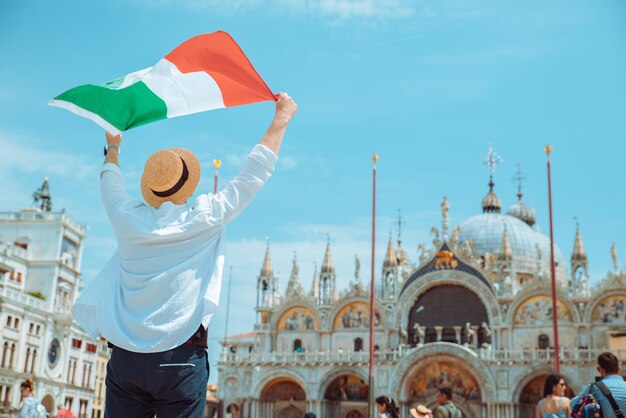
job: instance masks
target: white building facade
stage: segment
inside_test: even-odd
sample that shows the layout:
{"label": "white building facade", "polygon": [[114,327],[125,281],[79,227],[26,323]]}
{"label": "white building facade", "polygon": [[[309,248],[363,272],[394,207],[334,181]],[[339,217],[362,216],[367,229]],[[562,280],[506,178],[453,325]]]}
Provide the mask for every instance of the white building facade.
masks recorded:
{"label": "white building facade", "polygon": [[47,180],[35,194],[39,208],[22,210],[18,212],[0,212],[0,417],[10,416],[11,409],[20,406],[20,383],[31,377],[35,384],[35,397],[41,401],[53,417],[57,413],[57,405],[66,405],[77,417],[86,418],[91,415],[98,359],[98,342],[90,339],[72,320],[71,307],[81,287],[81,259],[86,228],[64,212],[52,212]]}
{"label": "white building facade", "polygon": [[[449,227],[447,198],[442,202],[442,226],[431,230],[432,244],[419,244],[418,260],[410,260],[398,237],[396,248],[390,237],[383,265],[379,270],[375,309],[375,394],[392,396],[401,406],[401,416],[407,418],[409,408],[421,403],[433,408],[439,387],[451,387],[454,401],[466,417],[521,418],[536,416],[534,406],[541,396],[544,378],[554,371],[550,254],[549,239],[535,228],[536,212],[522,201],[521,190],[516,203],[505,213],[501,213],[501,203],[490,181],[490,189],[482,204],[483,211],[453,229]],[[360,262],[356,262],[355,279],[344,292],[338,292],[330,244],[328,243],[320,272],[315,274],[311,291],[304,292],[295,260],[286,294],[277,294],[269,247],[258,279],[257,322],[252,332],[228,338],[219,366],[219,385],[224,417],[295,418],[310,410],[323,418],[367,418],[369,338],[369,287],[359,279]],[[587,257],[578,227],[569,263],[556,247],[557,315],[559,323],[561,373],[574,393],[594,380],[597,354],[609,349],[622,360],[626,360],[626,270],[619,268],[616,249],[612,250],[614,269],[590,289]]]}

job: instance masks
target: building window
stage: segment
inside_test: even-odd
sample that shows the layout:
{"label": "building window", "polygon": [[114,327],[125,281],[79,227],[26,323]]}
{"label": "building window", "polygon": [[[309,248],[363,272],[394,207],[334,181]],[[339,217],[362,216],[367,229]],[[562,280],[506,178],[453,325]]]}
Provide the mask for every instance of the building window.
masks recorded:
{"label": "building window", "polygon": [[363,351],[363,340],[360,338],[356,338],[354,341],[354,351],[357,352]]}
{"label": "building window", "polygon": [[97,347],[96,345],[91,343],[87,343],[86,346],[86,351],[92,353],[96,353],[97,349]]}
{"label": "building window", "polygon": [[31,363],[31,369],[30,371],[32,375],[34,372],[34,368],[37,356],[37,349],[34,349],[33,351],[33,355]]}
{"label": "building window", "polygon": [[34,328],[34,323],[31,322],[29,325],[29,334],[33,334]]}
{"label": "building window", "polygon": [[549,347],[549,337],[545,334],[543,334],[538,337],[538,348],[541,349],[548,349]]}
{"label": "building window", "polygon": [[15,330],[19,329],[19,318],[15,318],[14,325],[14,329],[17,329]]}
{"label": "building window", "polygon": [[[3,401],[4,405],[10,405],[10,392],[11,388],[10,386],[6,386],[4,389],[4,396]],[[0,395],[2,392],[2,388],[0,385]]]}
{"label": "building window", "polygon": [[12,325],[12,318],[13,320],[12,316],[8,315],[7,318],[6,325],[7,327],[11,327]]}
{"label": "building window", "polygon": [[42,326],[38,325],[36,327],[36,335],[39,336],[40,334],[41,327]]}
{"label": "building window", "polygon": [[302,347],[302,343],[300,339],[296,339],[293,344],[293,351],[299,353],[303,352]]}
{"label": "building window", "polygon": [[18,272],[17,275],[17,282],[20,283],[22,282],[22,272]]}
{"label": "building window", "polygon": [[11,350],[9,362],[8,368],[11,369],[13,368],[14,360],[16,345],[14,342],[11,346]]}
{"label": "building window", "polygon": [[30,347],[28,347],[26,353],[26,357],[24,367],[24,373],[26,373],[28,372],[28,368],[31,352]]}
{"label": "building window", "polygon": [[2,361],[0,365],[0,367],[4,368],[6,363],[7,358],[8,346],[8,342],[5,341],[4,345],[3,343],[2,357]]}
{"label": "building window", "polygon": [[65,400],[64,404],[66,408],[71,410],[72,409],[73,399],[72,397],[66,397]]}
{"label": "building window", "polygon": [[77,339],[73,338],[72,341],[72,347],[75,348],[80,349],[82,345],[82,340]]}

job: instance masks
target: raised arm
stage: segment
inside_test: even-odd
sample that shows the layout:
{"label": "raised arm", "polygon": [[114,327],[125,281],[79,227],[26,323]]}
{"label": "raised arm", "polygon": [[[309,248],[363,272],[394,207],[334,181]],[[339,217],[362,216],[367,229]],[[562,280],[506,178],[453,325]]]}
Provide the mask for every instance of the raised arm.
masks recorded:
{"label": "raised arm", "polygon": [[106,138],[107,146],[108,150],[105,157],[105,163],[113,163],[119,167],[118,155],[120,150],[121,142],[121,134],[116,135],[106,132]]}
{"label": "raised arm", "polygon": [[113,211],[123,203],[131,199],[123,185],[122,175],[119,166],[118,156],[121,144],[121,134],[114,135],[106,131],[106,139],[108,150],[105,157],[104,165],[101,171],[100,179],[102,199],[110,220],[114,223]]}
{"label": "raised arm", "polygon": [[277,156],[285,133],[287,125],[295,113],[298,107],[292,98],[286,93],[281,93],[276,104],[276,112],[273,120],[263,138],[261,139],[260,144],[264,145],[274,152]]}
{"label": "raised arm", "polygon": [[251,152],[244,167],[236,177],[223,189],[215,194],[201,195],[199,202],[201,212],[209,216],[209,224],[230,222],[251,202],[254,196],[270,177],[273,171],[286,128],[297,109],[295,102],[285,93],[281,93],[276,104],[276,112],[270,126],[258,145]]}

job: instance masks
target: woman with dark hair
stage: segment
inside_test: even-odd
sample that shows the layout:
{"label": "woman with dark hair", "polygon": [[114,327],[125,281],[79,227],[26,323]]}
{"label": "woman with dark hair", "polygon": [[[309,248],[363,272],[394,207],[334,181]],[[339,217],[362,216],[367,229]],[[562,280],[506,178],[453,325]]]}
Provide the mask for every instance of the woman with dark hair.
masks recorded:
{"label": "woman with dark hair", "polygon": [[29,378],[20,384],[20,392],[21,394],[19,411],[18,418],[34,418],[39,416],[37,410],[39,402],[34,396],[34,384],[32,379]]}
{"label": "woman with dark hair", "polygon": [[381,396],[376,398],[375,402],[377,407],[380,414],[380,418],[399,418],[399,410],[395,403],[393,399],[387,396]]}
{"label": "woman with dark hair", "polygon": [[539,401],[537,408],[537,418],[565,418],[570,416],[569,399],[564,396],[566,385],[563,378],[561,376],[552,374],[547,377],[544,386],[543,394],[544,398]]}

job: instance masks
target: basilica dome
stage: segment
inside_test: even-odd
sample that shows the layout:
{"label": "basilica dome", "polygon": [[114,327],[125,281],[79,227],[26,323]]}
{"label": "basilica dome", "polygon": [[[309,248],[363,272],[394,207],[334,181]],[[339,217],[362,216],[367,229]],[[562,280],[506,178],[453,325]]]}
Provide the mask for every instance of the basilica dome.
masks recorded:
{"label": "basilica dome", "polygon": [[[550,243],[549,238],[533,228],[527,223],[514,216],[492,212],[487,212],[472,217],[461,224],[459,234],[460,244],[468,240],[473,243],[473,255],[478,258],[484,257],[487,252],[497,256],[501,251],[503,238],[506,229],[509,240],[512,258],[512,273],[536,276],[540,270],[545,280],[550,280]],[[555,245],[555,260],[557,281],[565,285],[567,281],[566,261],[559,249]]]}

